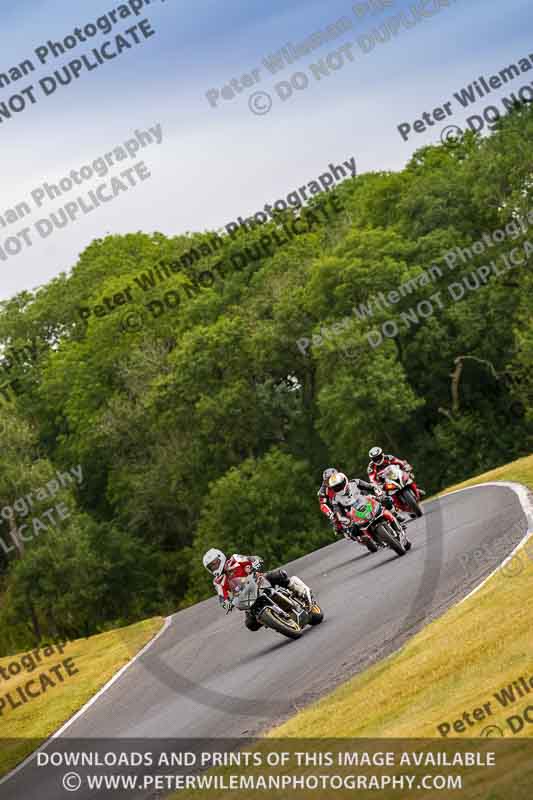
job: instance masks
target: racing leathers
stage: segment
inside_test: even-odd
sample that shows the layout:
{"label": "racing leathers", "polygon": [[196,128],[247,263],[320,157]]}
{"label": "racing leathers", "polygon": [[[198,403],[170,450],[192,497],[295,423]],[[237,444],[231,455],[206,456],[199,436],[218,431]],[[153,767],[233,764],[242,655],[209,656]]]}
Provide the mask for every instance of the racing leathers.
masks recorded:
{"label": "racing leathers", "polygon": [[[403,470],[412,475],[413,469],[411,465],[406,461],[389,454],[383,454],[382,461],[378,464],[372,461],[369,462],[367,469],[368,474],[371,482],[378,486],[382,485],[385,481],[383,473],[386,468],[391,465],[397,465]],[[418,491],[418,488],[413,479],[413,485]]]}
{"label": "racing leathers", "polygon": [[322,513],[326,516],[331,523],[336,534],[341,534],[343,529],[342,525],[337,518],[333,510],[332,499],[335,493],[327,486],[327,482],[323,481],[317,493],[320,509]]}
{"label": "racing leathers", "polygon": [[[227,612],[232,610],[232,602],[231,579],[246,577],[252,572],[260,572],[264,561],[258,556],[249,556],[234,554],[227,559],[222,574],[213,580],[220,602]],[[309,588],[296,575],[290,578],[287,572],[281,568],[264,573],[264,577],[273,585],[287,588],[306,601],[311,597]],[[248,629],[255,631],[262,627],[257,621],[251,612],[247,611],[245,615],[245,624]]]}

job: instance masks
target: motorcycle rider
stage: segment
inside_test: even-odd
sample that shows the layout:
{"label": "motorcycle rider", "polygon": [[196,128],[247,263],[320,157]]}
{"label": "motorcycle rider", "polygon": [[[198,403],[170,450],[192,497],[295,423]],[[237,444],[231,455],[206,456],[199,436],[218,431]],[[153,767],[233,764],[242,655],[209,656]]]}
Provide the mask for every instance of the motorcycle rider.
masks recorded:
{"label": "motorcycle rider", "polygon": [[338,521],[345,538],[352,538],[347,532],[348,520],[345,516],[345,506],[349,505],[359,496],[362,500],[365,494],[375,496],[390,513],[393,523],[398,533],[405,529],[404,523],[399,520],[394,510],[394,505],[392,499],[382,491],[380,487],[357,478],[349,480],[344,473],[336,472],[328,479],[328,493],[335,517]]}
{"label": "motorcycle rider", "polygon": [[414,481],[413,467],[407,461],[383,452],[382,448],[378,447],[372,447],[369,452],[370,461],[368,465],[367,470],[371,482],[378,486],[384,482],[384,478],[378,473],[386,467],[390,465],[397,465],[402,469],[411,475],[414,488],[419,492],[422,497],[426,493],[418,487]]}
{"label": "motorcycle rider", "polygon": [[327,517],[331,524],[336,535],[339,535],[343,533],[343,527],[337,518],[334,512],[332,502],[333,494],[327,485],[330,477],[337,472],[336,468],[331,467],[325,469],[322,474],[322,483],[317,493],[320,509],[323,514]]}
{"label": "motorcycle rider", "polygon": [[[211,548],[203,555],[203,565],[214,577],[213,584],[218,595],[219,601],[228,614],[233,608],[233,600],[230,582],[231,578],[239,578],[246,577],[251,573],[260,572],[263,565],[263,559],[258,556],[249,556],[234,554],[228,558],[220,549]],[[312,596],[309,587],[297,576],[290,577],[284,569],[277,569],[262,574],[274,586],[279,586],[288,589],[307,605],[312,606]],[[258,631],[262,626],[248,610],[245,614],[245,626],[252,631]]]}

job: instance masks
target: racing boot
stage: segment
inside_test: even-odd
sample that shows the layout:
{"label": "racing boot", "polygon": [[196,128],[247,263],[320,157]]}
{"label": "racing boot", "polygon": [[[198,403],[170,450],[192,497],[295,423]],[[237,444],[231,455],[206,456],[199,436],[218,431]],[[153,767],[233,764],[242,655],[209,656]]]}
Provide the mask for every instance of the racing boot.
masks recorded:
{"label": "racing boot", "polygon": [[289,581],[288,588],[300,599],[304,602],[307,607],[311,607],[313,603],[311,592],[309,588],[301,579],[296,576],[292,576]]}
{"label": "racing boot", "polygon": [[418,485],[414,480],[414,476],[412,476],[413,480],[413,486],[419,494],[422,497],[426,496],[426,491],[422,489]]}
{"label": "racing boot", "polygon": [[398,523],[405,533],[406,532],[407,522],[410,522],[414,515],[409,513],[405,514],[397,511],[392,513]]}

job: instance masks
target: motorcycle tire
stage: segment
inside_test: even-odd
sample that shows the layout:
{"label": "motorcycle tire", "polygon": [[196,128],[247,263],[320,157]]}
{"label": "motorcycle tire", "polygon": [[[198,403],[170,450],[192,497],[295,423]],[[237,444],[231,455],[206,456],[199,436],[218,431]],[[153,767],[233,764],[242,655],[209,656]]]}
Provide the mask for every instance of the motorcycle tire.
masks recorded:
{"label": "motorcycle tire", "polygon": [[291,639],[298,639],[302,634],[302,629],[293,621],[284,620],[270,607],[265,607],[258,615],[258,620],[266,627],[274,630]]}
{"label": "motorcycle tire", "polygon": [[402,491],[402,497],[406,506],[408,507],[409,511],[415,514],[418,519],[423,516],[423,512],[412,490],[407,488]]}
{"label": "motorcycle tire", "polygon": [[320,624],[323,620],[324,617],[323,612],[319,605],[315,602],[311,608],[310,613],[310,618],[309,625],[315,625]]}
{"label": "motorcycle tire", "polygon": [[407,551],[400,542],[394,535],[386,523],[382,523],[376,526],[376,533],[379,539],[399,556],[405,555]]}

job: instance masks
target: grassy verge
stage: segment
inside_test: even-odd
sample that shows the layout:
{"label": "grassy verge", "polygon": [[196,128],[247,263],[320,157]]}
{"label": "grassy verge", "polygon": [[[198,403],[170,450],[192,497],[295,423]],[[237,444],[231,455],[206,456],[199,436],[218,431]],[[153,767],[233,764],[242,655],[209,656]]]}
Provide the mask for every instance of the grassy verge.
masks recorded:
{"label": "grassy verge", "polygon": [[[38,656],[26,653],[0,658],[0,668],[7,670],[9,665],[15,663],[21,665],[19,673],[8,679],[0,678],[0,703],[1,708],[0,725],[2,743],[0,751],[0,776],[5,774],[34,750],[36,746],[52,734],[78,710],[160,630],[164,620],[160,618],[153,618],[134,625],[95,636],[66,643],[61,654],[61,646],[51,645],[48,650],[41,648]],[[29,693],[35,694],[35,698],[28,698],[25,688],[32,678],[34,682],[29,688]],[[9,692],[11,702],[5,698]]]}
{"label": "grassy verge", "polygon": [[[461,718],[464,713],[491,702],[491,714],[462,733],[451,730],[448,737],[479,736],[484,726],[495,724],[505,728],[505,719],[511,714],[517,714],[528,701],[518,702],[509,708],[499,707],[493,695],[521,676],[533,676],[533,662],[529,605],[533,584],[533,547],[521,554],[523,570],[513,577],[505,577],[500,571],[473,597],[424,629],[396,654],[371,668],[269,734],[276,738],[292,737],[305,738],[370,737],[422,738],[439,736],[437,726]],[[63,653],[50,653],[30,674],[25,670],[1,684],[1,696],[9,692],[15,698],[17,688],[24,687],[29,679],[47,671],[54,683],[38,696],[14,709],[8,706],[3,708],[0,723],[3,741],[0,756],[0,776],[7,772],[64,723],[157,633],[164,620],[156,618],[116,631],[68,643]],[[450,491],[490,480],[512,480],[533,487],[533,459],[532,455],[446,490]],[[49,669],[67,660],[72,673],[60,681]],[[0,667],[6,668],[11,662],[20,661],[24,654],[0,659]],[[526,725],[516,736],[533,736],[533,725]]]}
{"label": "grassy verge", "polygon": [[[500,724],[514,711],[499,707],[492,694],[522,675],[533,676],[533,657],[530,604],[533,587],[533,548],[529,546],[521,553],[522,571],[513,577],[507,577],[501,572],[496,573],[478,593],[425,628],[394,655],[359,675],[325,698],[270,733],[273,737],[440,737],[437,725],[460,718],[466,710],[470,711],[492,700],[492,714],[464,732],[451,732],[449,736],[478,736],[488,724]],[[490,480],[513,480],[533,488],[533,456],[529,456],[450,488],[450,491]],[[533,737],[533,725],[526,725],[520,735]]]}
{"label": "grassy verge", "polygon": [[469,479],[459,484],[453,486],[440,493],[442,495],[460,489],[476,485],[476,484],[491,481],[513,481],[524,484],[533,490],[533,455],[530,455],[482,474]]}

